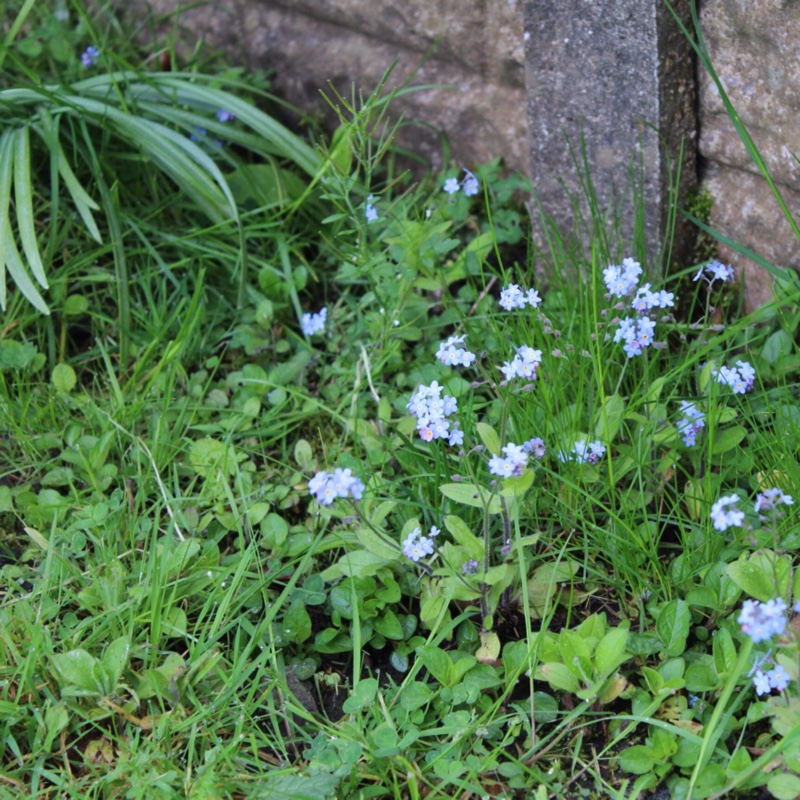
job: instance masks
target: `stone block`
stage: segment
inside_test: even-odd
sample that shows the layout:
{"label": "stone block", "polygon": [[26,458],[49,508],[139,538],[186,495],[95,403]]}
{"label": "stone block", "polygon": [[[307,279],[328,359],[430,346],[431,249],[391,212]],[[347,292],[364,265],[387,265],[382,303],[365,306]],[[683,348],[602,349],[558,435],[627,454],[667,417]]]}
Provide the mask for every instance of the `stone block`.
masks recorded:
{"label": "stone block", "polygon": [[[679,203],[695,180],[695,100],[693,59],[689,45],[662,0],[527,0],[525,7],[526,65],[532,180],[537,195],[546,212],[563,228],[571,227],[575,208],[562,182],[571,193],[579,194],[579,174],[565,136],[579,154],[580,136],[584,136],[588,166],[601,208],[618,202],[630,189],[631,164],[636,165],[636,180],[640,183],[644,207],[644,227],[649,246],[649,262],[654,267],[665,227],[669,203],[668,163],[676,164],[682,139],[685,144]],[[689,249],[691,228],[682,224],[676,239],[676,256],[680,259]],[[629,239],[635,226],[630,202],[624,204],[623,233]],[[674,4],[684,19],[688,16],[689,4],[680,0]]]}
{"label": "stone block", "polygon": [[[490,3],[486,0],[404,0],[403,4],[382,0],[227,0],[185,10],[178,17],[184,41],[204,40],[230,54],[250,69],[262,68],[272,72],[275,92],[306,113],[324,115],[329,127],[337,124],[335,115],[321,95],[330,85],[343,95],[351,98],[353,88],[368,96],[391,65],[397,61],[389,86],[396,86],[411,76],[411,85],[440,85],[398,97],[391,106],[394,117],[405,118],[397,143],[424,158],[437,169],[443,167],[441,131],[449,138],[451,160],[467,167],[502,155],[508,168],[528,173],[528,153],[525,101],[521,0]],[[160,14],[177,11],[181,0],[156,0],[150,4]]]}
{"label": "stone block", "polygon": [[[701,8],[701,25],[712,62],[733,105],[761,153],[765,163],[796,219],[800,222],[800,166],[795,156],[800,153],[800,61],[797,57],[797,42],[800,37],[800,4],[794,0],[705,0]],[[707,183],[714,199],[711,222],[720,232],[764,256],[778,266],[800,266],[800,247],[766,183],[758,172],[727,115],[718,90],[704,69],[699,70],[701,154],[707,161]],[[720,254],[745,273],[747,308],[754,307],[770,299],[772,279],[768,272],[723,246]]]}

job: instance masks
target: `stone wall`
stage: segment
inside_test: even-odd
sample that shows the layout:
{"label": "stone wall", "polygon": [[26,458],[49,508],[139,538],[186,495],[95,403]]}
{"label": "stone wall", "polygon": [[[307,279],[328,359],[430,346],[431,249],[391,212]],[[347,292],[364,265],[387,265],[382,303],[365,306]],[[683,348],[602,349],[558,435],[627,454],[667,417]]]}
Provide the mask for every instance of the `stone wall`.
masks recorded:
{"label": "stone wall", "polygon": [[[442,143],[434,128],[444,131],[451,145],[450,160],[467,166],[501,155],[509,168],[528,172],[531,141],[541,133],[533,128],[529,137],[525,109],[540,89],[538,67],[526,66],[522,0],[217,0],[181,13],[179,23],[188,41],[207,40],[250,68],[273,70],[275,91],[306,112],[326,114],[332,123],[336,118],[319,94],[329,83],[348,97],[353,83],[368,94],[396,59],[393,86],[410,77],[413,84],[450,84],[453,88],[433,88],[400,96],[392,106],[407,119],[399,142],[428,160],[435,168],[442,167]],[[739,113],[750,130],[789,206],[800,213],[800,166],[793,154],[800,153],[800,63],[796,42],[800,40],[800,0],[702,0],[701,18],[710,53]],[[712,83],[700,68],[698,101],[700,170],[715,199],[711,224],[779,265],[800,265],[800,246],[732,128]],[[576,17],[601,10],[597,20],[611,21],[615,0],[527,0],[528,12],[547,8]],[[723,257],[745,272],[749,307],[769,299],[771,282],[767,273],[722,247]],[[575,49],[562,48],[563,53],[546,51],[541,61],[563,78],[574,66]],[[657,22],[657,44],[663,57],[660,74],[669,82],[670,69],[682,61],[671,58]],[[620,1],[640,23],[644,7],[657,7],[662,0]],[[677,126],[686,137],[691,166],[698,139],[691,138],[693,123],[686,117]],[[557,121],[559,96],[552,93],[545,98],[542,112]],[[175,12],[180,0],[155,0],[150,4],[157,13]],[[659,162],[656,188],[663,198],[664,176]],[[670,132],[669,118],[647,120]],[[580,86],[586,95],[593,91],[591,74]],[[641,58],[651,74],[658,60]],[[576,88],[568,79],[561,84],[566,93]],[[536,183],[547,164],[537,164]],[[597,86],[602,88],[605,74],[596,74]],[[689,0],[676,0],[673,5],[688,7]],[[652,22],[646,33],[653,42]],[[604,142],[615,140],[606,130]]]}
{"label": "stone wall", "polygon": [[[800,2],[793,0],[703,0],[701,21],[708,49],[727,94],[758,147],[786,203],[800,222],[800,165],[794,155],[800,153]],[[706,159],[704,174],[715,202],[712,211],[712,224],[733,240],[742,243],[779,266],[800,266],[800,247],[766,182],[760,177],[725,112],[719,92],[704,70],[700,71],[700,154]],[[746,293],[749,307],[769,300],[772,280],[766,271],[723,246],[723,256],[745,273]]]}
{"label": "stone wall", "polygon": [[[228,52],[248,67],[274,71],[274,91],[308,113],[320,112],[334,124],[335,116],[320,94],[330,83],[347,98],[351,97],[353,83],[363,94],[370,94],[388,68],[397,60],[389,85],[397,86],[410,77],[412,84],[445,84],[449,86],[404,94],[391,104],[395,115],[404,114],[405,124],[398,141],[439,168],[442,164],[442,140],[435,128],[443,130],[451,142],[451,159],[464,166],[502,155],[510,169],[528,171],[528,142],[526,126],[522,0],[222,0],[184,11],[178,19],[186,41],[202,39]],[[154,0],[149,4],[157,15],[176,10],[179,0]]]}

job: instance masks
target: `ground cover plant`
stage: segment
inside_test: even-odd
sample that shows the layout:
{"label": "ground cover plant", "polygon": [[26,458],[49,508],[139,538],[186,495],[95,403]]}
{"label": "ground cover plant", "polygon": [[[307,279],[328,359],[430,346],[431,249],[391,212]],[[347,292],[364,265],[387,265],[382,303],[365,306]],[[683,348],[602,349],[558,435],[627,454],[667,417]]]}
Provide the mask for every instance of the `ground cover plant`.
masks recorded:
{"label": "ground cover plant", "polygon": [[[797,328],[800,280],[775,266],[775,302],[745,317],[729,264],[654,264],[645,240],[625,238],[611,213],[594,205],[587,173],[586,245],[545,223],[547,250],[537,250],[527,234],[529,183],[493,164],[456,166],[413,182],[396,167],[389,93],[330,98],[342,121],[330,143],[308,143],[276,122],[266,79],[231,70],[204,53],[138,52],[109,12],[91,18],[79,4],[45,10],[23,2],[4,21],[2,116],[0,209],[9,277],[0,340],[0,796],[47,798],[384,798],[796,797],[800,792],[800,578],[794,498],[800,486]],[[167,139],[180,156],[172,163],[159,148]]]}

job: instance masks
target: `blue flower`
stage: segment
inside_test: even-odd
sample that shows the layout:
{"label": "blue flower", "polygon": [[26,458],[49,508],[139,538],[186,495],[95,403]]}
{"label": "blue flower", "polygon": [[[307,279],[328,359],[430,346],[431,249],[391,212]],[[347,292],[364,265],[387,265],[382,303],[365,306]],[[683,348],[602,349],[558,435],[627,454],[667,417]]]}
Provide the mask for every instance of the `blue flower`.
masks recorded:
{"label": "blue flower", "polygon": [[479,182],[475,175],[465,168],[464,171],[466,174],[464,181],[464,194],[468,197],[478,194],[479,190]]}
{"label": "blue flower", "polygon": [[700,269],[693,279],[694,282],[702,278],[710,285],[716,280],[727,282],[733,281],[734,277],[734,269],[729,265],[725,265],[718,261],[712,261],[700,268]]}
{"label": "blue flower", "polygon": [[216,113],[216,117],[220,123],[234,122],[236,119],[235,115],[231,112],[225,109],[219,109]]}
{"label": "blue flower", "polygon": [[720,498],[717,502],[712,505],[710,514],[714,529],[720,531],[724,531],[729,527],[733,526],[738,527],[743,524],[745,517],[744,513],[735,506],[739,499],[738,495],[734,494],[733,495]]}
{"label": "blue flower", "polygon": [[367,202],[365,208],[365,213],[366,219],[368,223],[378,220],[378,213],[374,205],[370,202],[373,198],[373,194],[370,194],[367,199]]}
{"label": "blue flower", "polygon": [[680,405],[680,409],[684,417],[679,420],[676,427],[683,437],[684,445],[693,447],[696,443],[696,437],[699,432],[705,425],[705,414],[697,408],[695,404],[687,401],[681,401]]}
{"label": "blue flower", "polygon": [[94,65],[100,56],[100,51],[95,46],[89,45],[81,56],[81,61],[84,67],[88,68]]}
{"label": "blue flower", "polygon": [[433,539],[439,532],[438,528],[432,527],[429,536],[422,536],[420,528],[415,528],[406,538],[403,543],[403,554],[408,558],[416,563],[423,557],[427,555],[431,555],[434,551],[434,543]]}
{"label": "blue flower", "polygon": [[443,191],[448,194],[452,195],[458,192],[460,187],[458,179],[454,177],[449,177],[445,182],[443,187]]}
{"label": "blue flower", "polygon": [[630,258],[624,258],[622,265],[611,265],[603,270],[603,278],[609,293],[618,297],[623,297],[629,294],[635,288],[642,273],[641,267],[639,263]]}
{"label": "blue flower", "polygon": [[475,362],[476,358],[475,354],[467,350],[464,346],[464,341],[467,335],[463,334],[456,336],[451,336],[445,342],[440,344],[436,354],[437,359],[441,361],[444,365],[453,366],[463,365],[465,367],[469,367]]}
{"label": "blue flower", "polygon": [[741,612],[737,620],[741,627],[742,632],[749,636],[754,643],[765,641],[776,635],[781,635],[785,632],[787,621],[785,614],[787,607],[786,603],[781,598],[763,602],[747,600],[743,603]]}
{"label": "blue flower", "polygon": [[323,471],[317,473],[308,483],[308,490],[321,505],[331,505],[338,496],[344,498],[349,496],[356,500],[360,500],[363,495],[364,485],[361,480],[352,475],[350,468],[345,469],[335,468],[333,475]]}
{"label": "blue flower", "polygon": [[326,322],[327,312],[327,307],[323,307],[317,314],[303,313],[301,320],[301,329],[306,336],[311,336],[324,330]]}

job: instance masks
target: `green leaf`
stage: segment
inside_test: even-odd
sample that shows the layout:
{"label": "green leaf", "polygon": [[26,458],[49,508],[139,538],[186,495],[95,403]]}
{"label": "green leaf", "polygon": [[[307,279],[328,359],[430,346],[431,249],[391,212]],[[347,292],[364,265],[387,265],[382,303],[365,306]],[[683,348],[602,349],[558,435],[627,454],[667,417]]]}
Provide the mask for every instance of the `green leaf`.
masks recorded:
{"label": "green leaf", "polygon": [[625,771],[635,774],[643,775],[648,773],[658,764],[658,760],[655,756],[651,748],[643,745],[636,745],[621,752],[619,759],[620,765]]}
{"label": "green leaf", "polygon": [[283,622],[285,630],[292,642],[296,644],[300,644],[307,640],[311,635],[312,631],[312,622],[306,610],[305,604],[301,600],[291,602],[285,614]]}
{"label": "green leaf", "polygon": [[614,628],[607,633],[598,644],[593,657],[596,671],[600,676],[609,676],[626,660],[627,654],[625,650],[628,634],[626,629]]}
{"label": "green leaf", "polygon": [[399,545],[386,537],[381,535],[371,528],[363,526],[357,530],[356,535],[360,543],[371,553],[387,561],[397,561],[402,555],[402,550]]}
{"label": "green leaf", "polygon": [[[13,167],[13,129],[7,128],[0,137],[0,239],[12,234],[9,224],[11,188]],[[6,248],[0,245],[0,308],[5,311],[6,305],[6,291],[5,274]]]}
{"label": "green leaf", "polygon": [[108,684],[114,691],[121,678],[123,671],[128,664],[131,644],[128,636],[123,636],[115,640],[109,645],[104,654],[102,660],[102,664],[108,679]]}
{"label": "green leaf", "polygon": [[211,476],[219,470],[224,474],[230,475],[234,474],[236,467],[236,453],[234,445],[210,438],[203,438],[192,443],[189,455],[189,466],[198,474],[205,477]]}
{"label": "green leaf", "polygon": [[769,336],[764,345],[761,352],[761,357],[771,365],[774,365],[786,356],[792,353],[794,345],[793,338],[787,331],[779,330]]}
{"label": "green leaf", "polygon": [[100,663],[86,651],[79,648],[63,654],[57,654],[52,657],[53,663],[58,674],[62,681],[62,688],[69,686],[77,687],[87,693],[96,694],[102,694],[102,688],[94,678],[94,667]]}
{"label": "green leaf", "polygon": [[16,130],[14,165],[14,176],[15,204],[18,229],[21,243],[30,268],[38,283],[44,288],[48,288],[48,284],[39,252],[33,210],[33,190],[30,171],[30,157],[29,130],[26,125]]}
{"label": "green leaf", "polygon": [[726,569],[727,574],[735,584],[741,588],[744,592],[760,601],[765,602],[773,598],[775,594],[775,584],[772,576],[767,574],[760,566],[748,561],[739,560],[728,565]]}
{"label": "green leaf", "polygon": [[293,769],[291,772],[282,774],[270,773],[261,778],[258,783],[249,793],[253,800],[333,800],[336,795],[336,791],[341,779],[335,775],[327,772],[313,772],[307,775]]}
{"label": "green leaf", "polygon": [[428,671],[438,682],[444,686],[450,686],[454,671],[453,663],[448,653],[433,645],[424,645],[416,648],[417,656]]}
{"label": "green leaf", "polygon": [[717,455],[729,451],[738,445],[746,437],[746,430],[740,426],[730,428],[718,433],[715,438],[712,448],[712,454]]}
{"label": "green leaf", "polygon": [[376,567],[386,564],[386,559],[365,550],[358,550],[343,556],[337,563],[320,573],[326,582],[333,580],[338,577],[358,576],[374,574]]}
{"label": "green leaf", "polygon": [[51,381],[57,390],[67,393],[71,392],[75,388],[77,381],[77,377],[73,368],[69,364],[62,363],[56,365],[52,372]]}
{"label": "green leaf", "polygon": [[89,307],[89,299],[83,295],[70,295],[65,298],[61,311],[64,316],[80,316],[86,313]]}
{"label": "green leaf", "polygon": [[483,509],[488,506],[488,513],[500,513],[501,509],[501,504],[497,495],[491,493],[486,489],[473,484],[455,483],[444,484],[439,487],[441,493],[446,497],[455,501],[466,505]]}
{"label": "green leaf", "polygon": [[558,662],[548,662],[540,666],[536,673],[537,678],[547,681],[553,689],[566,691],[571,693],[575,693],[579,691],[581,685],[578,679],[566,665]]}
{"label": "green leaf", "polygon": [[352,694],[343,705],[343,710],[347,713],[353,713],[371,705],[376,698],[379,686],[377,679],[373,678],[367,678],[359,681]]}
{"label": "green leaf", "polygon": [[625,401],[620,395],[614,394],[607,398],[603,406],[599,411],[595,429],[596,438],[608,444],[612,443],[618,432],[625,412]]}
{"label": "green leaf", "polygon": [[687,690],[694,693],[712,691],[718,688],[718,680],[713,669],[707,663],[697,662],[688,666],[686,673],[685,680]]}
{"label": "green leaf", "polygon": [[4,242],[4,248],[3,257],[5,261],[5,265],[19,290],[32,305],[44,315],[49,315],[49,309],[38,290],[34,285],[22,261],[15,242],[13,233],[8,218],[0,220],[0,242]]}
{"label": "green leaf", "polygon": [[467,525],[460,517],[453,515],[447,515],[444,520],[445,527],[451,534],[456,543],[463,547],[471,559],[482,561],[484,556],[484,546],[482,540],[475,536]]}
{"label": "green leaf", "polygon": [[712,645],[713,656],[715,669],[718,676],[723,677],[729,674],[735,665],[737,656],[736,649],[732,637],[726,628],[719,628],[716,632]]}
{"label": "green leaf", "polygon": [[303,471],[310,472],[314,471],[316,464],[310,443],[304,439],[299,439],[296,444],[294,450],[294,457],[296,462]]}
{"label": "green leaf", "polygon": [[770,777],[767,783],[767,790],[778,800],[796,800],[800,795],[800,777],[787,773],[779,773]]}
{"label": "green leaf", "polygon": [[476,428],[480,438],[488,451],[493,455],[499,455],[501,447],[499,437],[493,427],[485,423],[477,422]]}
{"label": "green leaf", "polygon": [[691,615],[688,604],[679,598],[665,605],[659,614],[656,624],[656,632],[664,645],[668,655],[672,657],[679,656],[684,652],[690,628]]}
{"label": "green leaf", "polygon": [[576,632],[565,629],[559,634],[559,648],[562,662],[570,668],[577,677],[588,679],[592,677],[592,671],[591,656],[589,648],[582,636]]}
{"label": "green leaf", "polygon": [[519,476],[513,476],[504,479],[500,493],[501,497],[521,497],[532,486],[534,478],[533,470],[527,469]]}
{"label": "green leaf", "polygon": [[380,616],[373,620],[373,624],[374,630],[388,639],[399,641],[404,640],[404,633],[400,621],[394,612],[390,609],[386,609]]}

